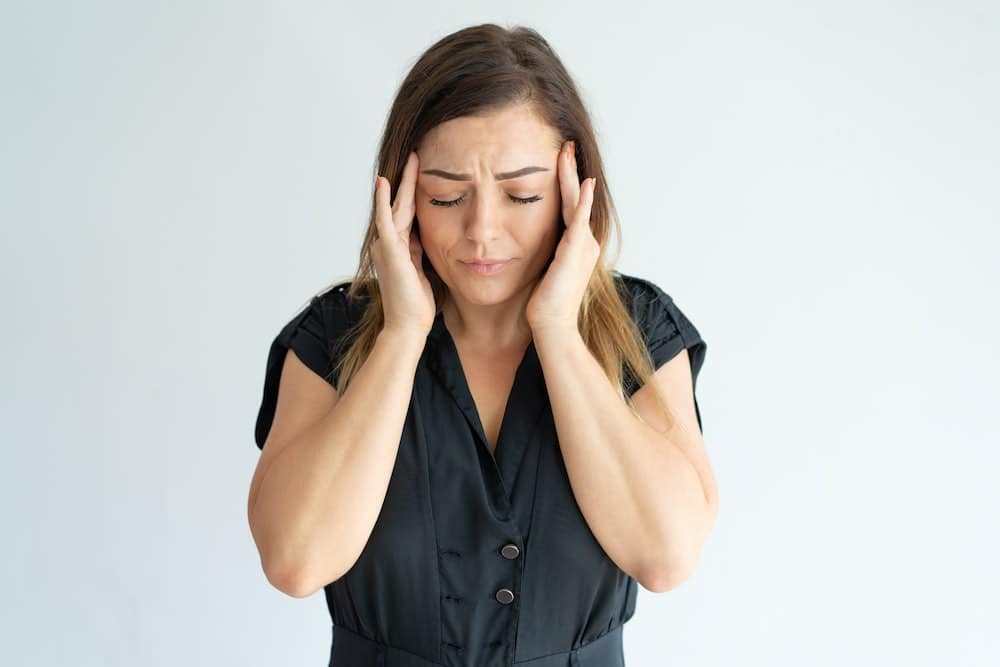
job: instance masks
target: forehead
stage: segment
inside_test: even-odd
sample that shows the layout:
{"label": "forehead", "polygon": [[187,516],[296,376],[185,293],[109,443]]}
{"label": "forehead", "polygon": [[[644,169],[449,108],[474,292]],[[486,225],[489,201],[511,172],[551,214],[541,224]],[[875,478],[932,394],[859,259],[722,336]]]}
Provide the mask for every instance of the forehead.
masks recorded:
{"label": "forehead", "polygon": [[467,116],[449,120],[431,129],[420,142],[418,150],[422,163],[431,160],[444,162],[457,168],[472,157],[485,156],[500,158],[507,156],[543,156],[560,147],[560,141],[554,130],[546,124],[527,106],[519,106],[480,116]]}

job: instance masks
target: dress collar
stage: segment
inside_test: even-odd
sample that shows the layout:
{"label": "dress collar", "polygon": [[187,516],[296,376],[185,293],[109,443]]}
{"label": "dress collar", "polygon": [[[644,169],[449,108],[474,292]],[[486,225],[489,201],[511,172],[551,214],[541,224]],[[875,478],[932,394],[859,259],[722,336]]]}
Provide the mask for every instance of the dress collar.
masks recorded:
{"label": "dress collar", "polygon": [[529,344],[518,366],[506,406],[494,454],[490,452],[483,427],[453,339],[443,320],[443,312],[438,312],[428,338],[428,365],[440,380],[466,418],[475,436],[481,457],[488,457],[493,463],[486,468],[492,470],[500,484],[497,491],[503,490],[503,498],[497,498],[501,505],[509,505],[511,491],[514,487],[524,453],[530,440],[537,431],[536,425],[549,401],[541,366],[533,339]]}

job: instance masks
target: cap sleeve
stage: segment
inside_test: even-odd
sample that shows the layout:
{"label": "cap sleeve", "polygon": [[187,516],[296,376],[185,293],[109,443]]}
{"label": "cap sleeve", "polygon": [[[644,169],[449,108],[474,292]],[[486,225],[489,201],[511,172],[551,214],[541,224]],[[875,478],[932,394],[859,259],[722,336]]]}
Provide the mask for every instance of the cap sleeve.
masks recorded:
{"label": "cap sleeve", "polygon": [[[696,327],[674,302],[673,298],[653,282],[635,277],[619,274],[631,299],[630,306],[633,317],[644,336],[646,345],[652,359],[654,370],[659,369],[683,350],[687,348],[692,378],[692,390],[696,390],[697,378],[705,360],[707,345]],[[640,387],[635,378],[629,378],[626,383],[627,395],[631,397]],[[696,395],[695,404],[699,427],[702,423]]]}
{"label": "cap sleeve", "polygon": [[255,441],[259,449],[263,449],[275,412],[280,377],[287,351],[291,349],[306,366],[332,386],[336,385],[339,374],[334,371],[338,353],[345,348],[342,338],[353,321],[346,304],[346,285],[339,285],[319,295],[312,297],[309,303],[284,325],[270,345],[267,357],[262,399],[257,416],[255,428]]}

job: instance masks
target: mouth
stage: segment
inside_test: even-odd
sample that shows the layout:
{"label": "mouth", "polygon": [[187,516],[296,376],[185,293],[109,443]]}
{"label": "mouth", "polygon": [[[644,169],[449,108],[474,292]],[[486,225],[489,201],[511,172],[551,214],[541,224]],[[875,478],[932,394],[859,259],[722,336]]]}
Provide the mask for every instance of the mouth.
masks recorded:
{"label": "mouth", "polygon": [[514,261],[514,258],[504,260],[492,258],[485,258],[481,260],[467,261],[462,261],[463,265],[470,270],[480,275],[492,275],[502,270]]}

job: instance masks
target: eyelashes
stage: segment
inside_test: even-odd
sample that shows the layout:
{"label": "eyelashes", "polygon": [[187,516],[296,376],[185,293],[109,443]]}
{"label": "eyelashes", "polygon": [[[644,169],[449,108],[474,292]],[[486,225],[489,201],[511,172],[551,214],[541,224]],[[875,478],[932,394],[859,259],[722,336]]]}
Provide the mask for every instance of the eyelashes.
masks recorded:
{"label": "eyelashes", "polygon": [[[434,199],[430,199],[430,203],[436,206],[447,207],[456,206],[462,202],[465,198],[465,194],[457,199],[448,201],[443,201]],[[542,196],[539,195],[527,198],[521,198],[508,195],[508,196],[513,202],[521,204],[529,204],[541,200]]]}

